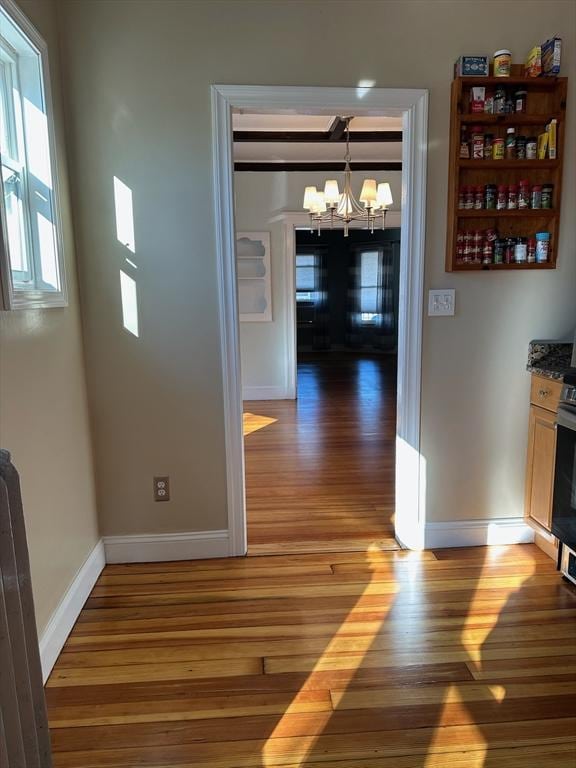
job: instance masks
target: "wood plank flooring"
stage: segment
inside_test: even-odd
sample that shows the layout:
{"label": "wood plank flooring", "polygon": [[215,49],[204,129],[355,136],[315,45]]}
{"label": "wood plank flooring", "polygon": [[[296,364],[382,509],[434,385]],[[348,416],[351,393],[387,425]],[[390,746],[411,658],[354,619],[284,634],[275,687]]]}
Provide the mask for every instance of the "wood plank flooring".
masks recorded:
{"label": "wood plank flooring", "polygon": [[244,403],[247,512],[249,555],[318,552],[361,551],[373,546],[383,549],[398,549],[393,527],[396,402],[396,380],[395,359],[385,355],[328,352],[298,356],[298,401],[253,401]]}
{"label": "wood plank flooring", "polygon": [[552,562],[533,545],[434,552],[371,551],[251,557],[245,559],[107,566],[86,605],[46,686],[56,768],[335,768],[573,768],[576,764],[576,590],[561,580]]}

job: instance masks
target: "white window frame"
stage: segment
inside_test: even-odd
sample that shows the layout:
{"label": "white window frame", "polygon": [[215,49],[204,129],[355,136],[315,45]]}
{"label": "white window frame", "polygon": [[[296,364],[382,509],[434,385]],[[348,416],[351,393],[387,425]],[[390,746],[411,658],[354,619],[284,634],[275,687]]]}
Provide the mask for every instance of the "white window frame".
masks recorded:
{"label": "white window frame", "polygon": [[359,276],[357,289],[359,293],[360,319],[362,325],[369,326],[377,324],[379,318],[381,318],[381,313],[362,312],[362,292],[364,288],[374,288],[378,290],[379,285],[363,285],[362,280],[362,260],[365,253],[377,253],[379,259],[382,259],[382,253],[380,248],[366,246],[358,248],[360,259]]}
{"label": "white window frame", "polygon": [[[26,289],[20,288],[14,283],[8,247],[4,197],[1,176],[0,184],[0,309],[7,310],[64,307],[68,305],[67,288],[60,208],[60,202],[54,125],[47,45],[37,30],[12,0],[0,0],[0,6],[27,40],[38,56],[42,91],[47,124],[52,186],[51,210],[56,239],[55,244],[59,286],[59,290]],[[32,251],[29,256],[32,263],[39,255]],[[28,209],[27,219],[30,213]],[[30,242],[32,238],[29,232]]]}
{"label": "white window frame", "polygon": [[[317,291],[318,289],[317,283],[318,279],[319,259],[318,254],[311,251],[302,252],[302,251],[296,253],[295,263],[296,293],[296,300],[298,305],[305,306],[314,305]],[[298,259],[299,256],[312,256],[314,260],[312,267],[314,274],[314,278],[315,286],[312,291],[298,290],[298,268],[299,270]],[[307,297],[303,295],[307,293]]]}

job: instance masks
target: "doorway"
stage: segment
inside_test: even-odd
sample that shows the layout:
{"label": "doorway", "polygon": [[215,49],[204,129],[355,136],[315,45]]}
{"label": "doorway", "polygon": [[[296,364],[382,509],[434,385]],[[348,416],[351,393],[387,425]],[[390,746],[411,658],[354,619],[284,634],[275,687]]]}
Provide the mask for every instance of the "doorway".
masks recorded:
{"label": "doorway", "polygon": [[403,203],[401,261],[398,318],[398,394],[395,438],[396,448],[395,477],[395,533],[401,544],[418,550],[423,547],[424,514],[422,461],[420,454],[420,373],[424,238],[427,92],[413,89],[395,90],[368,88],[305,88],[250,86],[213,86],[214,162],[218,262],[220,282],[221,349],[223,359],[230,555],[244,555],[247,548],[241,389],[233,198],[232,136],[231,114],[233,109],[273,112],[382,115],[401,116],[404,136],[402,156],[402,195]]}

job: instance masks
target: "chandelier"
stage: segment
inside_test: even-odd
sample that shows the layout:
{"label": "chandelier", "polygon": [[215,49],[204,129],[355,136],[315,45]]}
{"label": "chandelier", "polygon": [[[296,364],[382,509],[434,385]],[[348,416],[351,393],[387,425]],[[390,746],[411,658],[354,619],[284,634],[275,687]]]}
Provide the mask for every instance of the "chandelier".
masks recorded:
{"label": "chandelier", "polygon": [[354,196],[351,185],[350,150],[349,146],[350,134],[349,127],[352,117],[346,117],[346,147],[343,190],[340,194],[337,180],[331,178],[325,182],[324,190],[319,192],[314,185],[305,187],[303,208],[309,211],[311,230],[317,229],[320,236],[322,225],[330,224],[330,228],[339,223],[343,224],[344,236],[348,236],[350,223],[354,221],[362,221],[373,234],[377,219],[381,221],[381,229],[385,229],[386,212],[393,201],[389,182],[378,183],[373,179],[364,179],[359,201]]}

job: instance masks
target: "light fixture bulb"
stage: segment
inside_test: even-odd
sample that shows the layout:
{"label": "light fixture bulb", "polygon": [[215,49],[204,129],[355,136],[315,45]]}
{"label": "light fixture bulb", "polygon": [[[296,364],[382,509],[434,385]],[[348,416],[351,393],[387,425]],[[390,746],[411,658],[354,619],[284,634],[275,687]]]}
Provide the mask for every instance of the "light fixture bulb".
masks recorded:
{"label": "light fixture bulb", "polygon": [[367,207],[372,207],[376,201],[377,195],[376,182],[373,178],[364,180],[360,197],[360,202],[364,204]]}
{"label": "light fixture bulb", "polygon": [[387,208],[393,204],[393,200],[391,191],[390,184],[386,182],[378,184],[376,201],[379,208]]}
{"label": "light fixture bulb", "polygon": [[330,179],[325,182],[324,192],[324,196],[326,203],[329,207],[335,207],[338,203],[340,198],[340,194],[337,180]]}
{"label": "light fixture bulb", "polygon": [[303,204],[303,208],[307,210],[311,211],[314,205],[316,199],[317,193],[316,186],[307,186],[305,189]]}

